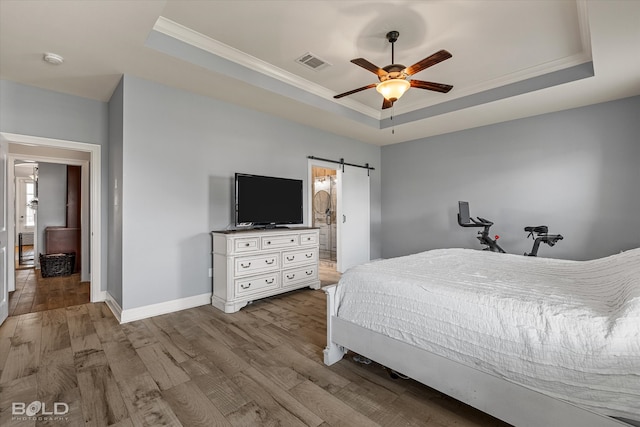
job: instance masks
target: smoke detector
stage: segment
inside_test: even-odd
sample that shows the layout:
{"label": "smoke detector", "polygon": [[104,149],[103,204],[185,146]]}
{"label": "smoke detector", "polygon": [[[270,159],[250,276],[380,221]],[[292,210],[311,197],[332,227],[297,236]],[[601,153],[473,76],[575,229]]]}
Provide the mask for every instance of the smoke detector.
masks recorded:
{"label": "smoke detector", "polygon": [[63,63],[64,59],[63,57],[57,54],[53,53],[46,53],[42,56],[44,61],[53,65],[59,65]]}

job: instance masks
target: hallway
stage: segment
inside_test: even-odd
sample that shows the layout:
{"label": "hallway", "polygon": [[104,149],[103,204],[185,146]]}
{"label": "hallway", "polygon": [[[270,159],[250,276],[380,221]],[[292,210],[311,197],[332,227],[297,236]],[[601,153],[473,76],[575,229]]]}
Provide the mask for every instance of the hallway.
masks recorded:
{"label": "hallway", "polygon": [[61,308],[88,303],[90,299],[90,282],[81,282],[79,272],[69,276],[42,278],[39,270],[29,268],[27,269],[16,270],[16,290],[9,293],[9,316],[14,316],[29,313]]}

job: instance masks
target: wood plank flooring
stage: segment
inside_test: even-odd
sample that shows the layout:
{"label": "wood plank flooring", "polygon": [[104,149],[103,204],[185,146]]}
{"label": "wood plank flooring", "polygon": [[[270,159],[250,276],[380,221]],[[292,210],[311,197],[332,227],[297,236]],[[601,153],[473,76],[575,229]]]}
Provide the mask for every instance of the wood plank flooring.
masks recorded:
{"label": "wood plank flooring", "polygon": [[337,283],[341,277],[340,273],[336,271],[336,262],[324,260],[320,260],[319,265],[319,275],[322,287],[329,285]]}
{"label": "wood plank flooring", "polygon": [[[322,351],[325,345],[325,296],[323,292],[306,289],[258,301],[233,314],[225,314],[209,305],[120,325],[104,303],[86,304],[10,317],[0,328],[0,426],[64,425],[69,426],[315,426],[501,426],[505,424],[412,380],[392,380],[383,367],[377,364],[363,365],[353,361],[351,355],[329,368],[322,363]],[[70,410],[60,419],[25,420],[12,417],[12,402],[28,403],[38,400],[51,409],[56,401],[66,403]]]}
{"label": "wood plank flooring", "polygon": [[38,270],[30,268],[15,271],[15,278],[16,290],[9,294],[9,316],[12,316],[29,313],[60,308],[87,303],[90,301],[90,282],[80,282],[80,273],[75,273],[69,276],[43,278]]}

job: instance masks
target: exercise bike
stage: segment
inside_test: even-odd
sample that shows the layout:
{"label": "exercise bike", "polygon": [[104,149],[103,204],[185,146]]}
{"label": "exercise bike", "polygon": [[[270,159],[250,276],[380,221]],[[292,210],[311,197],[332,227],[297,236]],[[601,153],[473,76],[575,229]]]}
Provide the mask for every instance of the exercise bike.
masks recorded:
{"label": "exercise bike", "polygon": [[559,234],[553,235],[548,234],[548,227],[543,225],[544,226],[529,226],[524,228],[524,231],[529,233],[527,237],[531,237],[534,241],[531,253],[525,253],[524,256],[537,256],[538,248],[539,250],[540,243],[545,243],[551,247],[553,247],[558,241],[563,239],[563,236]]}
{"label": "exercise bike", "polygon": [[[497,242],[500,236],[496,235],[492,238],[490,235],[490,228],[494,223],[482,217],[475,219],[470,216],[469,206],[468,202],[459,201],[458,224],[463,227],[481,227],[484,229],[478,232],[477,239],[485,246],[484,250],[502,253],[506,253]],[[545,243],[551,247],[555,245],[558,241],[563,239],[563,236],[559,234],[552,235],[548,233],[548,227],[544,225],[540,226],[528,226],[524,228],[524,232],[529,232],[527,238],[531,236],[534,241],[532,252],[523,254],[526,256],[537,256],[540,244]]]}
{"label": "exercise bike", "polygon": [[475,219],[470,216],[469,206],[468,202],[459,201],[458,224],[463,227],[483,227],[483,230],[479,231],[477,238],[481,244],[486,246],[483,250],[502,253],[506,253],[499,245],[497,241],[500,237],[497,235],[491,238],[489,234],[490,228],[494,223],[482,217],[478,217]]}

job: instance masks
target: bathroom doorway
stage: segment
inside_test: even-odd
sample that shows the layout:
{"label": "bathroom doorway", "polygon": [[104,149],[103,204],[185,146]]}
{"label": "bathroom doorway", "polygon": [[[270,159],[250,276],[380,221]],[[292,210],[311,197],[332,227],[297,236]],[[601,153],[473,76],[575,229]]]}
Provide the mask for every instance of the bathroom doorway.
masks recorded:
{"label": "bathroom doorway", "polygon": [[308,195],[307,224],[318,228],[320,232],[319,252],[321,283],[326,273],[326,281],[336,283],[341,274],[351,267],[369,261],[370,257],[370,182],[368,169],[310,157],[308,161]]}
{"label": "bathroom doorway", "polygon": [[319,271],[322,286],[330,285],[338,282],[340,275],[337,270],[337,255],[338,251],[337,232],[337,194],[338,190],[336,169],[314,166],[313,165],[311,175],[312,175],[311,186],[311,211],[312,226],[319,229]]}
{"label": "bathroom doorway", "polygon": [[319,257],[321,261],[337,263],[337,226],[336,222],[337,206],[337,197],[336,170],[314,166],[312,170],[312,175],[313,179],[312,186],[312,207],[313,211],[312,218],[313,222],[312,226],[319,229],[320,238],[319,245]]}

